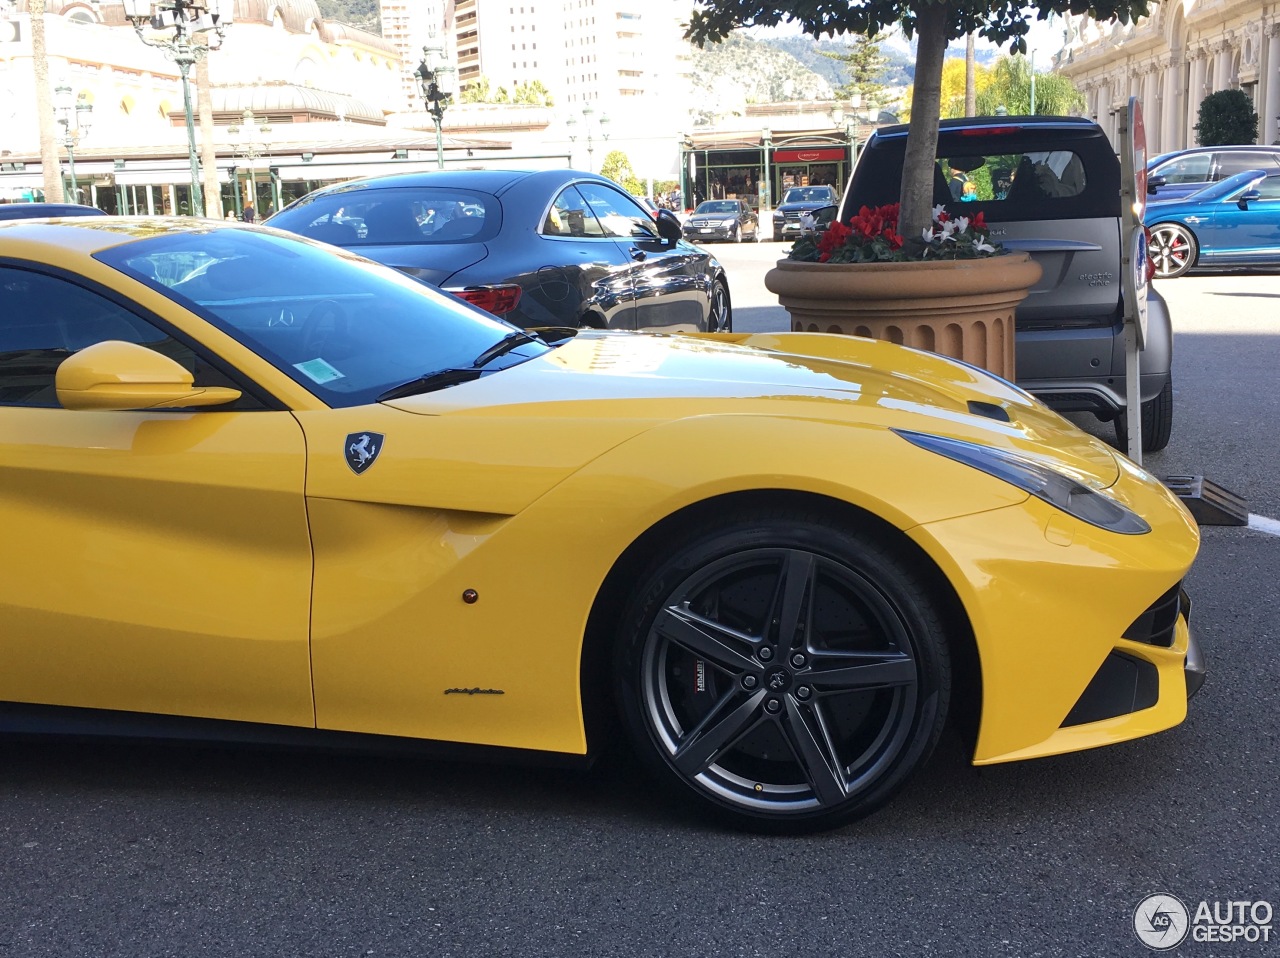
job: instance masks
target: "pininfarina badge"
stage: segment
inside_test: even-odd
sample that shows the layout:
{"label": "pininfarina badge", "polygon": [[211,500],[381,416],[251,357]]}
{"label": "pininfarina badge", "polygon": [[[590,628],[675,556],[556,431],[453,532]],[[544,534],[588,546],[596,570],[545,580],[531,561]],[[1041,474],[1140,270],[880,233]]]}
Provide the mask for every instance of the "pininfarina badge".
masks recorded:
{"label": "pininfarina badge", "polygon": [[366,471],[376,460],[382,449],[384,438],[383,434],[372,432],[351,433],[345,439],[345,459],[352,471],[358,475]]}

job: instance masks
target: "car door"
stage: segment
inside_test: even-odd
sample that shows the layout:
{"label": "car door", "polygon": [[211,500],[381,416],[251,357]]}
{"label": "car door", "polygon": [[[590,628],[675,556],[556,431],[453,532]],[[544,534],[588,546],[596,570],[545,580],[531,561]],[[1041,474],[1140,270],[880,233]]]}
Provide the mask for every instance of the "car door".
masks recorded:
{"label": "car door", "polygon": [[243,386],[204,349],[105,290],[68,274],[12,262],[0,263],[0,525],[5,532],[0,571],[0,701],[305,725],[313,725],[308,645],[311,553],[303,493],[305,453],[301,429],[289,411],[270,409],[249,390],[231,407],[164,411],[67,410],[56,401],[56,366],[74,351],[107,340],[134,342],[163,353],[193,372],[197,384]]}
{"label": "car door", "polygon": [[544,262],[533,277],[522,277],[520,281],[530,302],[522,304],[525,325],[562,325],[569,321],[587,325],[602,322],[607,328],[635,329],[635,308],[632,275],[634,261],[592,209],[587,196],[575,185],[567,185],[555,196],[539,229],[539,236],[544,242],[539,252]]}
{"label": "car door", "polygon": [[1200,262],[1204,264],[1241,265],[1255,262],[1274,263],[1280,243],[1280,176],[1273,175],[1257,179],[1243,192],[1256,191],[1258,198],[1246,200],[1244,209],[1239,206],[1240,190],[1215,205],[1208,221],[1194,226],[1201,245]]}
{"label": "car door", "polygon": [[635,307],[635,328],[645,331],[706,331],[710,284],[706,267],[709,256],[694,245],[681,241],[669,242],[660,238],[653,217],[625,192],[602,183],[582,183],[577,186],[628,262]]}

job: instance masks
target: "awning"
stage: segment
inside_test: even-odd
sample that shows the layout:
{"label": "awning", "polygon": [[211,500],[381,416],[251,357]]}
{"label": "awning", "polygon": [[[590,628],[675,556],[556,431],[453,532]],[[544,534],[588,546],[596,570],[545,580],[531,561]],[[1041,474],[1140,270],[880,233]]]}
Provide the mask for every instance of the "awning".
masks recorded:
{"label": "awning", "polygon": [[[179,169],[123,170],[114,172],[114,181],[116,186],[171,185],[191,185],[191,171],[189,167]],[[220,183],[229,182],[226,170],[217,169],[217,178]],[[205,181],[205,171],[201,170],[201,183]],[[266,171],[262,170],[264,177]]]}

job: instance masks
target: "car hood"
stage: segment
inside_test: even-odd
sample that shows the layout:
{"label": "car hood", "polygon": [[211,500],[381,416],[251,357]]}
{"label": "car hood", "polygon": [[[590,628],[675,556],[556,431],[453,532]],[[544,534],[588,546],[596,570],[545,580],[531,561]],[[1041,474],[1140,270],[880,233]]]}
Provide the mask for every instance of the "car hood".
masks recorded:
{"label": "car hood", "polygon": [[584,461],[643,431],[675,420],[706,416],[757,415],[912,430],[1004,448],[1049,465],[1095,487],[1110,487],[1119,476],[1119,466],[1109,446],[1084,432],[1017,387],[973,367],[931,354],[863,338],[809,333],[664,335],[583,332],[567,343],[523,363],[471,382],[389,403],[400,410],[427,416],[528,420],[530,429],[544,428],[549,421],[573,425],[576,456]]}
{"label": "car hood", "polygon": [[809,201],[782,203],[775,207],[775,212],[793,212],[797,211],[806,212],[810,212],[830,206],[837,205],[837,201],[822,201],[816,200]]}

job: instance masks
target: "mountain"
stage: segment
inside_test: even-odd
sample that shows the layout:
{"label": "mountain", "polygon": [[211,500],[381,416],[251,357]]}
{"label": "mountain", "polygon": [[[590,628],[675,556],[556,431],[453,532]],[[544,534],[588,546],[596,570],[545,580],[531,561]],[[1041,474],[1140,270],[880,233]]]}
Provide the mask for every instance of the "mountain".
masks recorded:
{"label": "mountain", "polygon": [[322,16],[326,19],[342,22],[376,35],[381,35],[381,26],[378,0],[317,0],[317,5]]}

